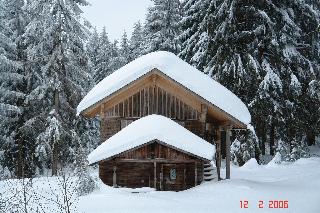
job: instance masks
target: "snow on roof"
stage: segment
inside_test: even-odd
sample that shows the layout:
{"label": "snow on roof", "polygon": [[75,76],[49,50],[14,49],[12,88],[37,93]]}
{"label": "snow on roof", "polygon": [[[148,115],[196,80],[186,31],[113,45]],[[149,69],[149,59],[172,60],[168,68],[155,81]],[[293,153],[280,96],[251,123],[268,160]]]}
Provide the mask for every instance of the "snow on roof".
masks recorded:
{"label": "snow on roof", "polygon": [[215,153],[215,146],[189,131],[174,121],[161,115],[149,115],[133,122],[119,132],[114,135],[107,140],[90,153],[88,157],[89,165],[102,160],[107,159],[123,152],[137,147],[152,141],[154,140],[158,140],[168,145],[192,154],[196,156],[204,158],[208,160],[212,160]]}
{"label": "snow on roof", "polygon": [[86,109],[125,86],[156,68],[168,76],[206,100],[234,117],[245,124],[249,124],[251,121],[251,116],[246,106],[239,98],[226,88],[205,74],[188,64],[172,53],[162,51],[154,52],[140,57],[109,75],[95,86],[83,99],[77,107],[77,114],[79,114]]}

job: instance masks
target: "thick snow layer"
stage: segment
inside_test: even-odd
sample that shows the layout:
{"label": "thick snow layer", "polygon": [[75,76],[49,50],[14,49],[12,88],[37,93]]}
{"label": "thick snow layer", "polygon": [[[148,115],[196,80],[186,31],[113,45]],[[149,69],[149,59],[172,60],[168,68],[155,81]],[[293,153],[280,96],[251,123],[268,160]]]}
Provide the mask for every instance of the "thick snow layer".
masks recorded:
{"label": "thick snow layer", "polygon": [[[139,213],[192,213],[196,212],[207,213],[213,212],[226,213],[242,212],[251,213],[267,213],[271,212],[294,213],[318,213],[320,209],[320,179],[318,178],[320,174],[320,158],[312,158],[308,159],[301,159],[296,162],[271,168],[262,165],[249,169],[243,169],[236,167],[231,167],[231,179],[218,182],[212,181],[182,192],[164,192],[154,191],[143,193],[133,193],[124,188],[113,188],[100,184],[100,189],[89,195],[80,198],[79,205],[79,211],[86,213],[104,213],[107,208],[110,213],[120,213],[124,212]],[[269,201],[288,201],[288,208],[269,208]],[[240,201],[248,200],[248,208],[244,209],[240,209]],[[259,201],[263,201],[263,208],[259,208]],[[223,168],[222,175],[223,177],[225,172]]]}
{"label": "thick snow layer", "polygon": [[[261,165],[251,169],[242,169],[232,166],[231,169],[231,179],[218,182],[215,181],[204,183],[194,188],[180,192],[171,192],[165,191],[161,192],[146,188],[138,189],[116,188],[109,187],[105,185],[96,177],[98,189],[89,195],[80,197],[78,200],[73,190],[75,178],[71,178],[68,184],[68,196],[73,203],[70,213],[80,212],[83,213],[123,213],[127,212],[134,213],[193,213],[197,212],[206,213],[216,212],[223,213],[232,213],[236,212],[255,213],[279,212],[286,213],[319,213],[320,207],[320,157],[314,157],[307,159],[301,159],[294,163],[281,164],[276,167],[267,168],[266,166]],[[58,207],[64,203],[63,188],[61,188],[61,177],[59,181],[56,177],[43,177],[33,179],[32,183],[27,190],[29,203],[28,208],[29,212],[67,212],[62,210]],[[0,200],[3,199],[6,208],[2,210],[0,204],[0,212],[12,212],[21,213],[25,212],[23,208],[23,198],[22,181],[13,179],[6,181],[0,181]],[[270,200],[287,200],[289,204],[287,209],[272,209],[268,206]],[[248,209],[240,209],[240,201],[248,200]],[[258,208],[259,201],[263,201],[263,208]],[[222,177],[226,176],[224,168],[222,171]],[[98,170],[91,173],[96,176],[98,175]],[[320,154],[319,149],[317,149],[317,154]]]}
{"label": "thick snow layer", "polygon": [[133,122],[99,146],[87,157],[90,164],[103,160],[149,142],[156,139],[169,145],[206,159],[212,160],[215,153],[215,147],[211,144],[194,134],[170,119],[160,115],[149,115]]}
{"label": "thick snow layer", "polygon": [[95,86],[83,99],[77,107],[77,114],[81,113],[84,110],[130,83],[149,72],[153,69],[156,68],[168,76],[200,96],[214,105],[218,107],[245,124],[249,124],[251,120],[250,113],[245,105],[237,96],[220,84],[205,74],[188,64],[172,53],[162,51],[150,53],[139,58],[126,65],[108,76]]}
{"label": "thick snow layer", "polygon": [[253,169],[259,167],[259,164],[258,164],[256,159],[254,158],[252,158],[244,164],[241,168],[242,169]]}

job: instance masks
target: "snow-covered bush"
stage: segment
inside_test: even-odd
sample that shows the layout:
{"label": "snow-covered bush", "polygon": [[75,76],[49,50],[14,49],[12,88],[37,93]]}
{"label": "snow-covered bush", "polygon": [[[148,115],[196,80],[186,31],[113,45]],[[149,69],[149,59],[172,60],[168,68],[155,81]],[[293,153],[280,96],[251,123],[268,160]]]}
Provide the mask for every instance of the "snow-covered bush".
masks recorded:
{"label": "snow-covered bush", "polygon": [[0,212],[3,212],[5,207],[5,201],[3,200],[3,196],[1,192],[0,193]]}
{"label": "snow-covered bush", "polygon": [[94,180],[91,176],[90,174],[89,167],[87,159],[87,152],[84,150],[80,144],[78,151],[77,149],[76,167],[76,173],[78,177],[77,194],[80,196],[86,195],[92,192],[96,188],[96,184]]}
{"label": "snow-covered bush", "polygon": [[240,151],[241,153],[240,147],[241,143],[240,145],[240,140],[239,142],[236,138],[233,143],[231,145],[231,150],[230,148],[231,154],[231,160],[235,165],[239,165],[238,162],[238,156],[242,155],[241,154]]}
{"label": "snow-covered bush", "polygon": [[244,134],[238,134],[237,137],[234,141],[231,146],[231,158],[232,162],[236,165],[242,166],[244,164],[252,158],[256,158],[259,163],[259,158],[261,153],[258,144],[258,140],[253,130],[249,130]]}
{"label": "snow-covered bush", "polygon": [[309,150],[308,146],[307,145],[306,140],[300,140],[295,138],[291,141],[290,146],[290,150],[291,150],[288,156],[287,155],[287,160],[290,161],[295,161],[301,158],[303,158],[310,157]]}
{"label": "snow-covered bush", "polygon": [[281,164],[282,160],[282,158],[280,152],[276,152],[275,156],[273,158],[269,163],[268,165],[275,164]]}
{"label": "snow-covered bush", "polygon": [[94,180],[89,173],[90,172],[85,172],[80,175],[82,176],[79,176],[79,183],[77,188],[77,192],[79,196],[87,195],[88,194],[94,191],[96,187],[96,184]]}
{"label": "snow-covered bush", "polygon": [[280,161],[279,163],[281,163],[281,161],[289,161],[292,162],[302,158],[310,157],[309,150],[308,145],[307,147],[307,142],[305,137],[304,137],[297,139],[298,138],[294,138],[289,142],[291,143],[285,143],[284,141],[280,140],[278,141],[276,151],[277,152],[275,158],[277,157],[278,161]]}

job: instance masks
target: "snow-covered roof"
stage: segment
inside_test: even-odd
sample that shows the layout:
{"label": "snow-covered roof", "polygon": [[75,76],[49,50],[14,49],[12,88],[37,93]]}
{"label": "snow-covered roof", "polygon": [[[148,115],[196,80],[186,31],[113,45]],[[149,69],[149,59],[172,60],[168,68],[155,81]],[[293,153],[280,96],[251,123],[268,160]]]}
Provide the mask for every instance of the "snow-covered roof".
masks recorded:
{"label": "snow-covered roof", "polygon": [[121,68],[117,70],[97,84],[83,99],[77,107],[77,112],[78,114],[127,85],[153,70],[155,68],[162,72],[169,77],[195,93],[206,100],[245,124],[249,124],[251,121],[251,116],[246,106],[239,98],[226,88],[205,74],[188,64],[172,53],[162,51],[155,52],[142,56]]}
{"label": "snow-covered roof", "polygon": [[189,131],[174,121],[161,115],[149,115],[133,122],[107,140],[90,153],[88,157],[89,165],[114,156],[131,149],[135,148],[152,141],[157,140],[170,146],[194,155],[208,160],[212,160],[215,153],[215,146]]}

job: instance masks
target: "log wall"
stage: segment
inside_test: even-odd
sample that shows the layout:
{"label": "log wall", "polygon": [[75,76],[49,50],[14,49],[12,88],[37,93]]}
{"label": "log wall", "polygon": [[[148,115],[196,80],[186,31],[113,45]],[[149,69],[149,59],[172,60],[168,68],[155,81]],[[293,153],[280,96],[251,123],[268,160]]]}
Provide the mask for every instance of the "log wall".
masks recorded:
{"label": "log wall", "polygon": [[[116,185],[118,186],[135,188],[140,187],[154,187],[154,162],[156,162],[156,180],[157,178],[156,186],[157,190],[169,190],[178,191],[190,188],[202,182],[203,174],[203,160],[199,159],[187,154],[178,151],[157,143],[156,142],[139,148],[134,151],[129,151],[121,154],[112,159],[101,161],[99,165],[99,175],[102,181],[106,184],[112,186],[114,182],[113,177],[114,169],[116,166]],[[170,180],[170,169],[176,169],[176,180]],[[195,166],[197,166],[197,175],[195,175]],[[150,153],[155,153],[150,157]],[[197,180],[195,184],[195,177],[197,177]],[[160,156],[163,158],[158,158]]]}

